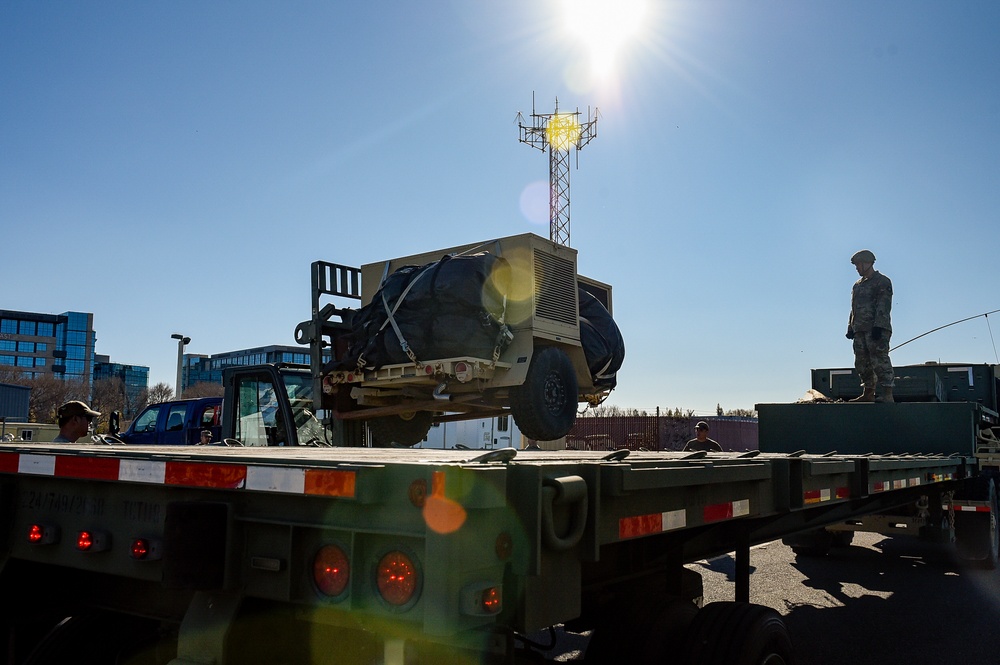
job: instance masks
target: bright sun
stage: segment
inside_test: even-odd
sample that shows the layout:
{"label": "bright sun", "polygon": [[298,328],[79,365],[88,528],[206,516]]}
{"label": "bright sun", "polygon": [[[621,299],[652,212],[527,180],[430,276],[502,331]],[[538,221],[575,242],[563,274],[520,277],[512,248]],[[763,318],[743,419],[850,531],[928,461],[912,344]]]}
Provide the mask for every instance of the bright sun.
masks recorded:
{"label": "bright sun", "polygon": [[622,47],[639,32],[646,14],[646,0],[561,0],[561,14],[564,26],[568,33],[581,40],[589,55],[591,70],[598,79],[606,78],[614,69],[617,56]]}

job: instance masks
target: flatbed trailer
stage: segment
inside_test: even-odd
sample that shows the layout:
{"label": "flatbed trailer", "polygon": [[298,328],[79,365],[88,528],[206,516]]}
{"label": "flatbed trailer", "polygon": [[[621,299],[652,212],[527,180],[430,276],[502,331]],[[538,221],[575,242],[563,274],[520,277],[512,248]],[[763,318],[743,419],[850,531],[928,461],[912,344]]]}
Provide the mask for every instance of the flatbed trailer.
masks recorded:
{"label": "flatbed trailer", "polygon": [[[593,632],[587,662],[728,663],[792,663],[789,638],[776,611],[749,604],[751,545],[923,501],[932,506],[979,474],[975,456],[645,452],[412,450],[312,447],[147,447],[89,444],[14,444],[0,448],[3,623],[8,663],[63,662],[87,652],[87,662],[144,663],[538,663],[544,649],[533,636],[558,624]],[[684,563],[735,551],[738,581],[735,601],[701,607],[701,581]]]}

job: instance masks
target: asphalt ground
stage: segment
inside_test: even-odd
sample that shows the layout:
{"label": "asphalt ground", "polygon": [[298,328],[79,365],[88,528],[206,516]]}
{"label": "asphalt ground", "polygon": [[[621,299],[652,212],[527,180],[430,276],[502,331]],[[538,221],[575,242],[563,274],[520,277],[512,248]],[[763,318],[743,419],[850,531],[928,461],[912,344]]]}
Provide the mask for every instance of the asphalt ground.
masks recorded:
{"label": "asphalt ground", "polygon": [[[908,537],[894,538],[858,533],[851,547],[835,549],[823,558],[796,558],[789,548],[776,541],[751,550],[751,601],[777,609],[783,616],[793,643],[797,665],[883,665],[899,663],[918,665],[1000,665],[1000,571],[987,571],[957,560],[952,547],[927,543]],[[730,555],[692,565],[703,574],[706,602],[734,599],[734,561]]]}
{"label": "asphalt ground", "polygon": [[[754,547],[751,552],[751,602],[766,605],[782,614],[792,640],[797,665],[1000,665],[1000,570],[992,571],[969,565],[955,558],[953,547],[927,543],[908,537],[890,538],[874,534],[858,533],[850,547],[833,549],[825,558],[800,558],[778,541]],[[731,555],[688,565],[703,575],[705,603],[735,599],[735,563]],[[580,662],[584,656],[589,636],[563,632],[558,629],[558,646],[547,655],[556,662]]]}

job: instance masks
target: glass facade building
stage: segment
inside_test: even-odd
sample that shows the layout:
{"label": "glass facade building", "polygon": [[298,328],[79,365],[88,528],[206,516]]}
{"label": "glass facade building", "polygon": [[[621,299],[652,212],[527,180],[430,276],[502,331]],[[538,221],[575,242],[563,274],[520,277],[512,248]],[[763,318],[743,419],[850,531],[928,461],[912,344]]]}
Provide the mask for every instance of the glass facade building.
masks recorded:
{"label": "glass facade building", "polygon": [[9,368],[15,369],[28,378],[34,378],[44,374],[51,374],[66,380],[81,380],[88,386],[92,385],[93,378],[96,334],[93,328],[93,313],[69,312],[57,315],[6,310],[0,310],[0,369]]}
{"label": "glass facade building", "polygon": [[222,384],[222,373],[224,368],[234,366],[244,366],[271,363],[288,363],[309,365],[310,360],[308,347],[298,346],[272,345],[222,353],[211,356],[188,354],[183,355],[182,374],[182,392],[191,386],[204,382]]}
{"label": "glass facade building", "polygon": [[119,378],[123,383],[126,393],[126,406],[123,415],[126,419],[131,419],[137,414],[129,412],[131,405],[138,405],[143,392],[148,388],[149,367],[111,362],[109,356],[97,355],[95,364],[94,375],[94,381],[113,378]]}

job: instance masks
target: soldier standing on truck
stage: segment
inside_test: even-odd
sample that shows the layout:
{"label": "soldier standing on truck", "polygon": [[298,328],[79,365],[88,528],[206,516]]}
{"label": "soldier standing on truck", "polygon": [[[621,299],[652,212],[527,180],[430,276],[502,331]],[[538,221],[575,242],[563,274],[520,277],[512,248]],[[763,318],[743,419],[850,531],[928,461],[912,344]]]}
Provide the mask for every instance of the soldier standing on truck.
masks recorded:
{"label": "soldier standing on truck", "polygon": [[[851,259],[860,277],[852,288],[851,309],[846,337],[852,340],[855,357],[855,368],[862,382],[864,394],[850,401],[861,402],[893,402],[894,372],[888,355],[891,332],[890,314],[893,291],[890,279],[874,269],[875,256],[869,249],[855,252]],[[881,388],[877,396],[876,386]]]}
{"label": "soldier standing on truck", "polygon": [[93,420],[102,414],[89,408],[83,401],[69,401],[58,408],[57,415],[60,432],[53,440],[54,443],[74,443],[89,432]]}

